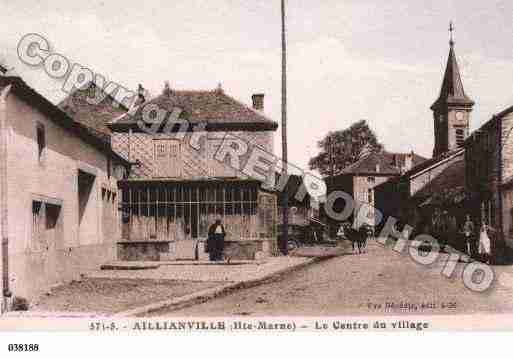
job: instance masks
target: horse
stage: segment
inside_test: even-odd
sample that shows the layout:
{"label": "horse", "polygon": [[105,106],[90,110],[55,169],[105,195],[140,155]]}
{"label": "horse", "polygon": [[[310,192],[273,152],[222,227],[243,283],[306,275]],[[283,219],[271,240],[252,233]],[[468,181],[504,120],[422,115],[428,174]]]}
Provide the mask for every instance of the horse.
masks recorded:
{"label": "horse", "polygon": [[355,253],[355,245],[358,250],[358,254],[365,253],[366,250],[368,237],[372,234],[372,230],[369,226],[364,224],[360,226],[360,227],[356,229],[351,226],[346,229],[348,233],[348,238],[352,243],[353,253]]}

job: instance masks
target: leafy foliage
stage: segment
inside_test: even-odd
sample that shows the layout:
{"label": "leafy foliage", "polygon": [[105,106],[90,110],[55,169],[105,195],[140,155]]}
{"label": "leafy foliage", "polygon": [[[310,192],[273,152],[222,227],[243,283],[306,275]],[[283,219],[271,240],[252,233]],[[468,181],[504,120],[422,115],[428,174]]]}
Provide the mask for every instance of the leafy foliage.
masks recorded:
{"label": "leafy foliage", "polygon": [[[379,152],[383,150],[383,146],[379,143],[375,134],[370,128],[364,119],[353,124],[349,128],[342,130],[328,133],[322,140],[318,142],[320,153],[309,161],[309,166],[311,170],[317,170],[324,176],[338,174],[345,167],[357,161],[364,152]],[[330,158],[333,158],[333,168],[330,163]]]}

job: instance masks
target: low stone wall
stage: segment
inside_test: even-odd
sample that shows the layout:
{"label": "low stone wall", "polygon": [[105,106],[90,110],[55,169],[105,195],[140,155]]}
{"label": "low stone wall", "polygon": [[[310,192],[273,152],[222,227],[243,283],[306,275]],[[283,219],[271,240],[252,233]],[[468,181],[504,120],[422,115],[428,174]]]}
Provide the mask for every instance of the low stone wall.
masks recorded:
{"label": "low stone wall", "polygon": [[117,259],[123,261],[159,261],[162,253],[170,253],[170,241],[124,241],[122,242],[118,242],[117,247]]}
{"label": "low stone wall", "polygon": [[[117,260],[124,261],[159,261],[182,260],[209,260],[209,255],[205,251],[206,241],[201,241],[187,240],[185,241],[128,241],[118,242],[117,247]],[[226,240],[224,254],[226,259],[239,260],[254,260],[279,255],[278,245],[276,239],[259,239],[251,240]]]}
{"label": "low stone wall", "polygon": [[88,271],[97,270],[101,265],[114,260],[116,255],[114,242],[105,244],[89,245],[77,247],[69,247],[60,249],[53,251],[48,251],[13,253],[10,258],[10,278],[11,290],[15,296],[20,296],[30,300],[47,291],[54,285],[66,283],[80,278],[80,274],[84,273]]}
{"label": "low stone wall", "polygon": [[258,256],[268,257],[275,254],[273,250],[273,245],[277,241],[273,241],[253,240],[246,241],[225,241],[225,247],[224,254],[227,259],[242,260],[252,260],[257,259]]}

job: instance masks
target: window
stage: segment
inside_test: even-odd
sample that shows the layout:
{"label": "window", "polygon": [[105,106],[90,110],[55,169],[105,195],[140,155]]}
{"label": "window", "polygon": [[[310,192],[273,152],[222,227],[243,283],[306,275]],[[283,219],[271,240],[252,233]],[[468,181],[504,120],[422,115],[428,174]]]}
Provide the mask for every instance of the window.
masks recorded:
{"label": "window", "polygon": [[39,123],[37,125],[37,134],[38,154],[38,158],[40,162],[44,157],[43,158],[45,147],[46,149],[46,139],[45,128],[43,124]]}
{"label": "window", "polygon": [[179,141],[173,140],[158,139],[154,141],[154,155],[155,177],[167,178],[172,177],[181,177],[182,160],[186,160],[181,158],[181,150]]}
{"label": "window", "polygon": [[373,204],[374,198],[373,193],[373,189],[368,189],[368,202],[369,204]]}
{"label": "window", "polygon": [[43,230],[43,222],[44,216],[43,218],[44,213],[42,203],[41,201],[33,201],[32,204],[32,249],[39,252],[42,248]]}
{"label": "window", "polygon": [[102,188],[102,232],[104,240],[111,240],[116,237],[117,215],[117,208],[115,200],[116,193],[106,188]]}
{"label": "window", "polygon": [[32,234],[31,249],[36,252],[53,250],[57,248],[62,248],[63,243],[63,239],[61,215],[61,206],[57,204],[53,204],[36,200],[32,200]]}
{"label": "window", "polygon": [[375,177],[368,177],[367,180],[368,183],[375,183]]}
{"label": "window", "polygon": [[94,176],[85,172],[79,170],[78,177],[78,201],[79,209],[78,207],[79,219],[79,226],[83,223],[84,218],[87,211],[90,208],[89,203],[95,180]]}
{"label": "window", "polygon": [[463,146],[465,139],[465,130],[462,128],[457,127],[455,128],[456,136],[456,143],[459,147]]}

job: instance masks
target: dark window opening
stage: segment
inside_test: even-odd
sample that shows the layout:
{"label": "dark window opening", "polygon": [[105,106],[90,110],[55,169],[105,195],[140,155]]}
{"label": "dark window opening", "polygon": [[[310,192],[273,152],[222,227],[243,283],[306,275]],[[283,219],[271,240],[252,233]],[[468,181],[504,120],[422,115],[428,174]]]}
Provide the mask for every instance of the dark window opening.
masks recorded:
{"label": "dark window opening", "polygon": [[78,177],[78,193],[79,215],[79,225],[81,224],[89,201],[91,192],[94,184],[95,176],[79,170]]}
{"label": "dark window opening", "polygon": [[44,151],[46,147],[46,139],[45,128],[43,124],[39,123],[37,125],[37,134],[38,154],[38,159],[41,160],[44,153]]}
{"label": "dark window opening", "polygon": [[459,146],[463,146],[465,139],[465,133],[464,129],[459,128],[457,129],[456,130],[456,144]]}
{"label": "dark window opening", "polygon": [[59,220],[60,217],[61,207],[57,205],[48,204],[48,203],[44,206],[46,206],[46,229],[54,229],[57,227]]}

